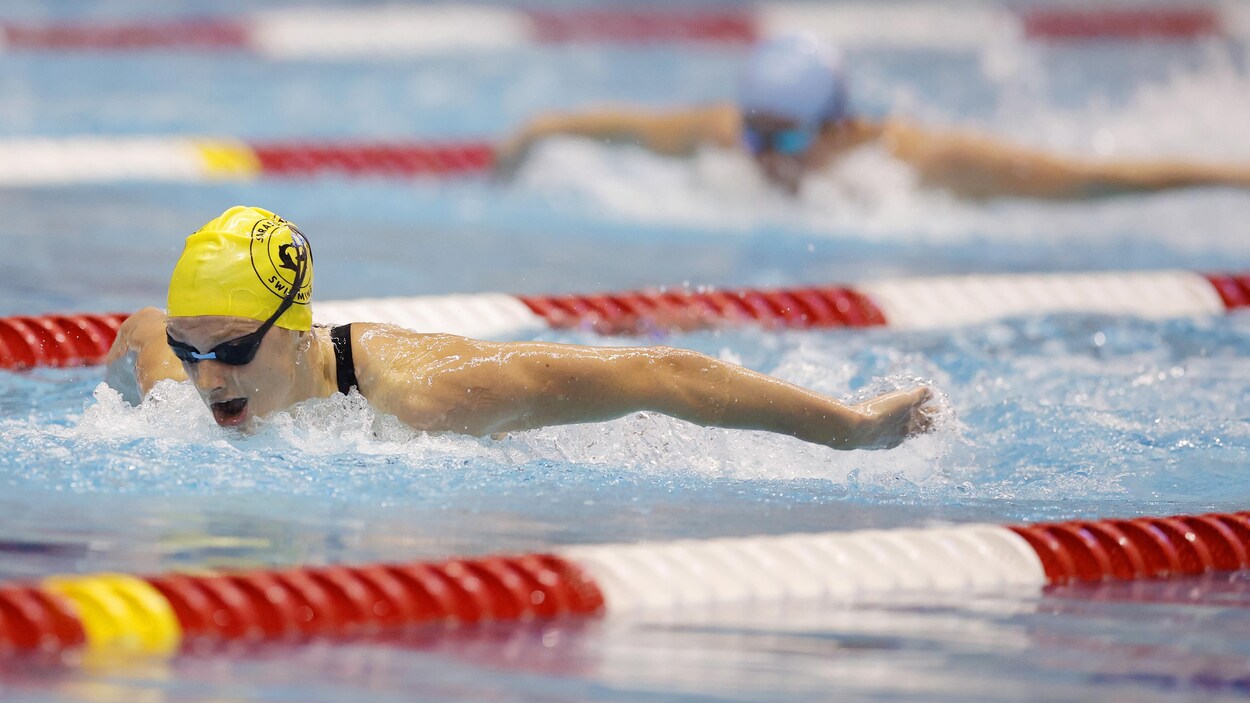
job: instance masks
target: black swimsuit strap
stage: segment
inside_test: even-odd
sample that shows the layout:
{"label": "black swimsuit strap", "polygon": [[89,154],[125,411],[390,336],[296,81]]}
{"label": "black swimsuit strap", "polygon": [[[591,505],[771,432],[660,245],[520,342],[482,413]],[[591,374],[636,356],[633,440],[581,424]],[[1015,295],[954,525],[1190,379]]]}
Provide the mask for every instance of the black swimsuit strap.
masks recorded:
{"label": "black swimsuit strap", "polygon": [[335,352],[338,387],[339,391],[347,395],[353,387],[358,387],[354,364],[351,337],[351,324],[333,327],[330,332],[332,344]]}

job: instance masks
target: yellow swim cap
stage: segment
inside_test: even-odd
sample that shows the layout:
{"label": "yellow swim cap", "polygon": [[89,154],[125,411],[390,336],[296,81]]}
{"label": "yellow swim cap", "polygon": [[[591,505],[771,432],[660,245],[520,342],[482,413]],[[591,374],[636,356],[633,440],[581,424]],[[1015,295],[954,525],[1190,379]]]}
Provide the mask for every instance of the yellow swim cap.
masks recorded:
{"label": "yellow swim cap", "polygon": [[294,226],[271,212],[256,207],[234,206],[186,238],[184,249],[174,269],[168,292],[168,314],[172,317],[212,315],[245,317],[263,322],[274,314],[295,283],[299,265],[298,247],[306,247],[306,272],[292,304],[276,321],[277,326],[292,330],[305,331],[311,328],[312,259],[308,241]]}

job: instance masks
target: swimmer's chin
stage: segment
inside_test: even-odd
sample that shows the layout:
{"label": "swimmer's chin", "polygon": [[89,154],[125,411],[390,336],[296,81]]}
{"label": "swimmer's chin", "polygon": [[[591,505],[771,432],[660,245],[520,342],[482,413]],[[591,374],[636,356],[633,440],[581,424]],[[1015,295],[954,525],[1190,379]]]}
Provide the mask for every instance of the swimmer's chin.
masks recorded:
{"label": "swimmer's chin", "polygon": [[251,418],[252,414],[250,410],[247,397],[210,403],[209,408],[215,421],[219,426],[233,428],[244,428]]}

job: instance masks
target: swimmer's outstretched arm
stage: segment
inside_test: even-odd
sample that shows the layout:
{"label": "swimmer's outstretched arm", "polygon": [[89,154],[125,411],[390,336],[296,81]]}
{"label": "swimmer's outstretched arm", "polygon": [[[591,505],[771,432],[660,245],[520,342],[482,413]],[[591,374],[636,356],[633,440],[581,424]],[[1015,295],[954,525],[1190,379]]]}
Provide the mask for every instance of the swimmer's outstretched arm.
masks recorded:
{"label": "swimmer's outstretched arm", "polygon": [[988,136],[967,133],[929,131],[900,122],[890,122],[883,129],[882,140],[895,156],[911,164],[925,183],[972,198],[1017,197],[1074,199],[1197,186],[1222,186],[1250,188],[1250,167],[1176,160],[1107,160],[1085,159],[1054,154],[1006,143]]}
{"label": "swimmer's outstretched arm", "polygon": [[188,379],[183,366],[170,349],[166,340],[165,311],[152,307],[146,307],[134,313],[123,322],[105,360],[106,366],[106,381],[118,391],[133,384],[137,386],[139,398],[129,399],[137,403],[159,381],[167,379],[182,381]]}
{"label": "swimmer's outstretched arm", "polygon": [[677,111],[659,112],[635,108],[605,108],[575,113],[550,113],[533,118],[499,147],[496,157],[497,171],[507,173],[515,169],[535,144],[543,138],[560,135],[582,136],[605,141],[637,144],[657,153],[678,156],[692,154],[700,145],[709,143],[728,147],[736,144],[740,137],[741,119],[736,109],[728,104]]}
{"label": "swimmer's outstretched arm", "polygon": [[493,343],[443,335],[420,335],[408,352],[396,352],[395,339],[388,333],[373,341],[366,332],[358,346],[371,361],[358,364],[362,389],[372,404],[420,429],[482,435],[547,426],[609,420],[637,411],[652,410],[701,425],[777,432],[838,449],[895,447],[907,437],[930,430],[927,387],[893,393],[853,406],[768,376],[691,351],[663,347],[607,348],[541,343]]}

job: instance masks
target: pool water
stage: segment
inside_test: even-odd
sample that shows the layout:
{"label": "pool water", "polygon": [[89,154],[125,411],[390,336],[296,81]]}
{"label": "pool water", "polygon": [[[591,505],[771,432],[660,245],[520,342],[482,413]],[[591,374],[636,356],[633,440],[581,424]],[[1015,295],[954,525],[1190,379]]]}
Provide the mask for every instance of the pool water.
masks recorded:
{"label": "pool water", "polygon": [[[353,399],[314,400],[268,419],[249,437],[218,428],[188,386],[164,385],[138,409],[101,384],[101,368],[0,373],[0,578],[29,579],[56,573],[360,562],[545,549],[571,544],[1247,509],[1250,496],[1250,315],[1159,322],[1081,315],[1026,317],[946,331],[715,332],[619,340],[553,330],[541,339],[592,344],[661,343],[696,349],[851,401],[920,382],[932,384],[944,409],[935,432],[889,452],[836,452],[774,435],[705,429],[654,415],[513,434],[502,441],[415,433]],[[854,174],[822,174],[793,202],[762,188],[732,155],[708,152],[686,162],[567,138],[543,144],[513,180],[298,180],[208,184],[131,183],[0,189],[0,314],[126,311],[159,304],[184,235],[233,203],[262,205],[294,220],[315,244],[319,299],[468,292],[551,293],[673,285],[776,286],[953,273],[1171,268],[1250,271],[1250,193],[1214,187],[1073,204],[1008,201],[969,204],[918,188],[887,161],[867,155]],[[433,630],[397,639],[241,649],[174,659],[59,667],[30,662],[0,675],[5,700],[619,701],[860,700],[1209,700],[1250,695],[1250,573],[1168,581],[934,598],[918,594],[843,607],[736,608],[644,620],[571,622]],[[250,139],[497,138],[537,111],[610,101],[669,107],[730,97],[741,50],[733,47],[571,45],[441,57],[296,62],[199,52],[9,53],[0,62],[0,137],[205,134]],[[851,49],[859,105],[946,125],[969,124],[1021,142],[1072,153],[1250,160],[1250,85],[1243,42],[989,44],[981,50]],[[75,3],[18,2],[0,11],[0,19],[88,18]],[[204,16],[195,3],[138,3],[124,15]],[[214,12],[246,12],[247,3],[227,3]]]}

